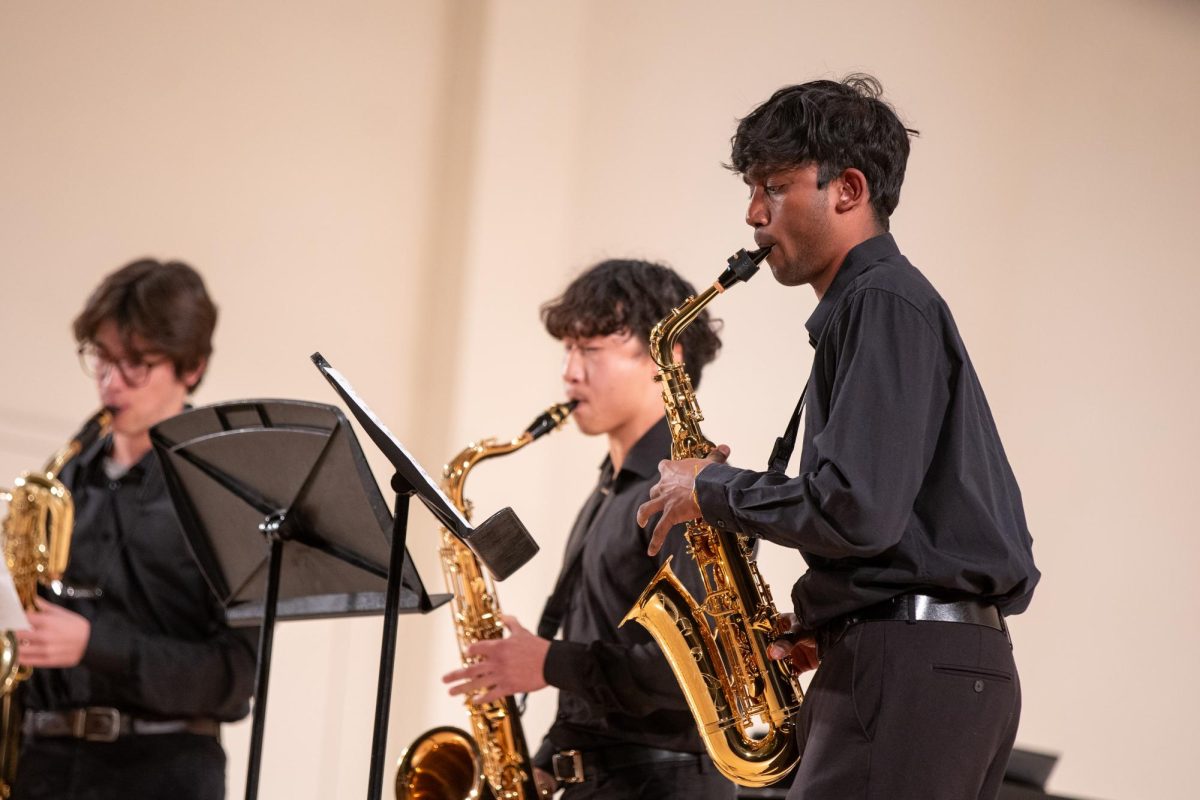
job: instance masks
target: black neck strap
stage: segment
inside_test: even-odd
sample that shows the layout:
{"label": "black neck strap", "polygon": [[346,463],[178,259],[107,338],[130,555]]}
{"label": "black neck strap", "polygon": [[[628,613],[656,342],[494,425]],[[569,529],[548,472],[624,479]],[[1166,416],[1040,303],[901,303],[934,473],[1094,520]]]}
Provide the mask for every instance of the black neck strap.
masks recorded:
{"label": "black neck strap", "polygon": [[794,450],[797,439],[808,387],[808,383],[806,383],[783,436],[777,438],[768,463],[768,470],[774,472],[785,473]]}

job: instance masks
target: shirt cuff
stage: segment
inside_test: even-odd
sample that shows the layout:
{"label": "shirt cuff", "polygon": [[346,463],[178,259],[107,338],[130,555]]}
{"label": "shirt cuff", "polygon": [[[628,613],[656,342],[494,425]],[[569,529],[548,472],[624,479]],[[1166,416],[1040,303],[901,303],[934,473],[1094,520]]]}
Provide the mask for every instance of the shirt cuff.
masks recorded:
{"label": "shirt cuff", "polygon": [[587,664],[589,660],[588,646],[584,643],[552,640],[543,668],[543,676],[547,683],[561,690],[583,694],[587,688]]}
{"label": "shirt cuff", "polygon": [[702,470],[697,476],[695,482],[695,496],[704,521],[720,530],[735,531],[740,530],[729,502],[729,486],[739,474],[748,471],[724,464],[713,464]]}
{"label": "shirt cuff", "polygon": [[127,674],[132,672],[132,638],[127,630],[123,630],[120,626],[110,625],[102,618],[92,622],[88,642],[81,660],[84,665],[100,673],[107,674]]}

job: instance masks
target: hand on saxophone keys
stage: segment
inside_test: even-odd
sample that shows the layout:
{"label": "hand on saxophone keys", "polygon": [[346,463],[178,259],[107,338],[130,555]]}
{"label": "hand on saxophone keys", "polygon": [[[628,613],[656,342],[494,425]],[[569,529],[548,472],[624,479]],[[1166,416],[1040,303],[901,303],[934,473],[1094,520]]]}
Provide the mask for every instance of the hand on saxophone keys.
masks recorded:
{"label": "hand on saxophone keys", "polygon": [[701,518],[701,513],[695,493],[695,482],[699,473],[712,464],[725,463],[730,453],[728,445],[719,445],[704,459],[693,458],[676,460],[664,460],[659,463],[660,480],[650,490],[648,501],[640,506],[637,512],[637,521],[640,526],[645,526],[653,515],[661,511],[662,515],[653,531],[648,549],[648,555],[653,556],[660,551],[669,531],[677,524]]}
{"label": "hand on saxophone keys", "polygon": [[36,607],[26,611],[32,629],[18,632],[18,658],[21,665],[38,668],[67,668],[77,666],[85,653],[90,637],[90,622],[84,617],[63,607],[38,599]]}
{"label": "hand on saxophone keys", "polygon": [[550,642],[534,634],[522,626],[515,616],[502,615],[501,619],[510,634],[505,638],[476,641],[468,646],[464,655],[474,662],[462,668],[449,672],[442,677],[443,683],[452,684],[449,695],[470,695],[471,702],[478,704],[493,702],[514,694],[535,691],[547,686],[544,676],[544,666]]}
{"label": "hand on saxophone keys", "polygon": [[782,620],[790,624],[790,632],[772,642],[767,651],[770,660],[779,661],[789,658],[797,675],[816,669],[819,665],[816,642],[812,633],[803,629],[798,623],[793,614],[781,614]]}

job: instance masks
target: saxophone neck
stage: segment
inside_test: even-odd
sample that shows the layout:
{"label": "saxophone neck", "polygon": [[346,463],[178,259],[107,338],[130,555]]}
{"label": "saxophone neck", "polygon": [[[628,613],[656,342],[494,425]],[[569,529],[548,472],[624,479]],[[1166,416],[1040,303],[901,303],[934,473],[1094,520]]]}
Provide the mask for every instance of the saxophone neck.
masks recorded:
{"label": "saxophone neck", "polygon": [[487,459],[512,453],[524,447],[544,435],[561,427],[578,402],[570,401],[566,403],[556,403],[536,418],[519,436],[507,441],[501,441],[491,438],[469,444],[443,467],[442,489],[460,511],[469,519],[470,515],[470,503],[464,496],[463,489],[468,474],[478,463]]}
{"label": "saxophone neck", "polygon": [[673,353],[674,345],[681,334],[717,296],[738,283],[749,281],[757,272],[760,264],[770,252],[771,246],[752,251],[741,249],[727,259],[727,266],[713,283],[698,295],[688,298],[652,329],[649,337],[651,354],[660,369],[668,369],[675,363]]}
{"label": "saxophone neck", "polygon": [[708,304],[725,290],[717,281],[697,295],[688,298],[679,306],[673,309],[668,316],[656,324],[651,330],[649,337],[651,355],[661,373],[682,365],[674,359],[674,347],[680,336],[696,319]]}
{"label": "saxophone neck", "polygon": [[458,509],[469,521],[471,512],[470,502],[464,497],[464,486],[469,473],[480,461],[514,452],[522,448],[533,440],[529,434],[525,433],[505,443],[492,438],[470,443],[443,467],[442,489]]}
{"label": "saxophone neck", "polygon": [[100,438],[108,433],[112,422],[112,413],[106,408],[101,408],[87,420],[78,433],[62,448],[49,459],[42,471],[48,480],[54,480],[66,465],[80,453]]}

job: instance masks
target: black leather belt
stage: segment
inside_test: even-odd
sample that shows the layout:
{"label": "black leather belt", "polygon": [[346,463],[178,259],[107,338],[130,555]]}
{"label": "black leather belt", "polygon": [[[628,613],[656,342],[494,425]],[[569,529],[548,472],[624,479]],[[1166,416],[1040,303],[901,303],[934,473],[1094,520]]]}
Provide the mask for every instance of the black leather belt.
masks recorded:
{"label": "black leather belt", "polygon": [[217,721],[208,719],[172,720],[153,720],[138,718],[110,707],[89,707],[67,711],[28,711],[24,713],[23,732],[26,737],[68,737],[100,742],[114,742],[121,736],[184,733],[212,736],[218,736],[220,727]]}
{"label": "black leather belt", "polygon": [[692,763],[702,768],[706,762],[706,757],[698,754],[634,745],[619,745],[589,751],[569,750],[559,751],[552,756],[552,770],[554,778],[564,784],[575,784],[594,779],[600,774],[614,772],[639,766]]}
{"label": "black leather belt", "polygon": [[836,644],[850,627],[863,621],[904,621],[911,624],[922,621],[930,621],[974,624],[992,628],[1007,633],[1007,628],[1002,615],[995,605],[977,600],[943,600],[932,596],[920,594],[905,594],[837,618],[821,627],[815,634],[819,658]]}

